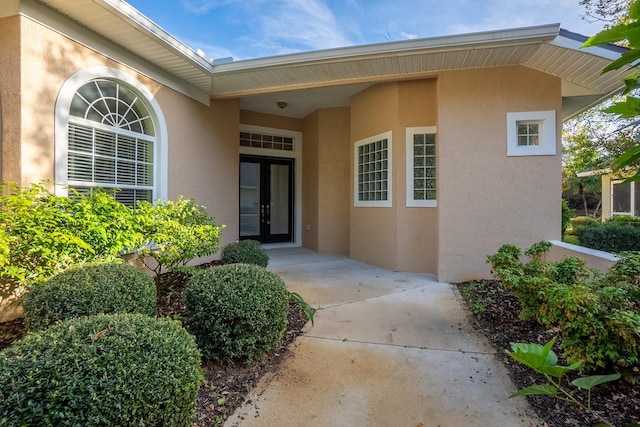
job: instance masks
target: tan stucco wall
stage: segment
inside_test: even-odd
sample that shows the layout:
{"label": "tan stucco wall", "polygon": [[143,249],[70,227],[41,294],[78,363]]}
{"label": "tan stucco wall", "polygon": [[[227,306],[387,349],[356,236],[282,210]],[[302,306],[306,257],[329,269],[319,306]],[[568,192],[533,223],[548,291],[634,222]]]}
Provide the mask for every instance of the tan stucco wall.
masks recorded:
{"label": "tan stucco wall", "polygon": [[349,248],[350,210],[349,206],[352,187],[349,180],[350,153],[352,150],[350,142],[350,108],[332,108],[319,111],[318,190],[318,251],[348,254]]}
{"label": "tan stucco wall", "polygon": [[318,252],[318,238],[319,230],[318,221],[319,187],[318,189],[319,175],[320,131],[320,114],[317,110],[304,119],[303,133],[304,137],[304,147],[302,159],[302,209],[302,246]]}
{"label": "tan stucco wall", "polygon": [[[438,231],[437,208],[406,208],[406,127],[437,126],[437,79],[426,79],[376,85],[352,97],[350,170],[351,240],[350,257],[366,262],[386,267],[394,270],[435,273],[437,268],[437,242]],[[353,207],[353,142],[390,130],[392,131],[392,208]]]}
{"label": "tan stucco wall", "polygon": [[66,79],[79,70],[92,66],[109,66],[126,72],[148,88],[159,104],[167,124],[169,153],[168,162],[168,197],[174,199],[179,195],[195,199],[197,203],[206,206],[209,213],[217,218],[218,223],[228,225],[222,235],[221,243],[235,241],[238,237],[238,148],[239,108],[237,100],[212,101],[210,108],[148,78],[26,18],[21,18],[21,38],[30,42],[23,45],[21,61],[22,103],[21,155],[22,159],[21,178],[22,185],[54,177],[54,116],[56,99],[59,91]]}
{"label": "tan stucco wall", "polygon": [[431,79],[423,80],[400,82],[398,86],[399,95],[398,114],[399,136],[398,140],[399,144],[394,148],[394,154],[397,158],[394,162],[394,179],[398,184],[395,188],[397,192],[397,215],[398,251],[397,269],[401,271],[426,272],[435,273],[437,269],[438,221],[438,208],[406,207],[406,127],[437,126],[438,115],[437,100],[437,79]]}
{"label": "tan stucco wall", "polygon": [[[354,179],[354,142],[388,131],[392,131],[392,155],[394,159],[394,167],[397,160],[396,151],[399,145],[404,145],[404,137],[398,133],[398,83],[385,83],[376,85],[353,96],[351,102],[351,124],[350,171],[350,257],[357,260],[395,270],[397,269],[397,216],[394,208],[380,207],[354,207],[353,183]],[[393,171],[394,177],[392,181],[392,205],[396,207],[399,200],[397,188],[398,182]]]}
{"label": "tan stucco wall", "polygon": [[244,110],[240,110],[240,123],[250,125],[268,127],[278,129],[283,129],[302,132],[304,124],[302,119],[266,114]]}
{"label": "tan stucco wall", "polygon": [[529,247],[532,243],[543,240],[556,240],[560,238],[561,150],[560,142],[561,122],[557,113],[557,155],[551,156],[506,157],[506,112],[550,110],[561,111],[560,80],[524,67],[503,67],[501,68],[446,72],[439,75],[439,164],[438,208],[440,212],[438,279],[444,281],[457,281],[490,276],[489,267],[485,262],[486,255],[493,253],[504,243],[513,243],[521,247]]}
{"label": "tan stucco wall", "polygon": [[0,19],[0,75],[0,179],[4,182],[10,181],[19,182],[21,162],[20,157],[20,109],[15,107],[19,105],[21,97],[20,92],[20,19],[17,15]]}

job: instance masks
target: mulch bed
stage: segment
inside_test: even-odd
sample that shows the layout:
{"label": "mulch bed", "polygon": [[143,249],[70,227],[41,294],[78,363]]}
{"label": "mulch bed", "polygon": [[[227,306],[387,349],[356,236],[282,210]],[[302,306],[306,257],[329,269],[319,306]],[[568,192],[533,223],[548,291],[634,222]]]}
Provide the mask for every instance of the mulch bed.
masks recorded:
{"label": "mulch bed", "polygon": [[[567,364],[562,358],[562,352],[558,347],[560,336],[557,330],[547,330],[536,322],[520,320],[518,316],[520,311],[520,303],[497,281],[485,281],[486,286],[471,286],[472,282],[456,284],[462,294],[469,293],[467,305],[471,312],[474,327],[484,333],[494,347],[498,355],[509,371],[512,379],[518,389],[542,383],[542,377],[509,357],[504,351],[511,349],[510,342],[536,343],[544,345],[555,336],[559,337],[553,350],[558,354],[561,364]],[[526,396],[529,402],[546,426],[553,427],[580,426],[592,426],[607,421],[617,427],[623,427],[635,423],[640,423],[640,382],[634,385],[621,380],[595,387],[592,391],[591,405],[593,410],[600,418],[571,404],[545,396]],[[586,391],[576,389],[571,386],[579,400],[586,402]],[[575,373],[570,373],[564,383],[565,387],[579,374]]]}
{"label": "mulch bed", "polygon": [[[289,353],[288,346],[300,335],[308,320],[304,312],[296,306],[291,305],[288,315],[288,326],[280,346],[266,355],[260,360],[251,364],[215,363],[207,363],[203,365],[204,378],[197,397],[196,418],[191,427],[203,427],[220,426],[242,403],[250,391],[265,373],[276,371]],[[158,316],[163,317],[170,317],[176,319],[181,319],[185,317],[185,308],[182,302],[182,293],[189,277],[185,274],[175,273],[163,276],[158,292]],[[17,319],[9,322],[0,323],[0,350],[9,346],[24,335],[24,328],[22,319]],[[204,268],[220,262],[199,266]]]}

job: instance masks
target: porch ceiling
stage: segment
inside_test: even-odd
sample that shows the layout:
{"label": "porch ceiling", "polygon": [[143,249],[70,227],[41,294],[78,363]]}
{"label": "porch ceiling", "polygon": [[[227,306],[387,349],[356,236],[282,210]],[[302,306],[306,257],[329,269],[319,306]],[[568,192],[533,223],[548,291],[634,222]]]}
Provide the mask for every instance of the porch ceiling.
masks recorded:
{"label": "porch ceiling", "polygon": [[[623,89],[621,78],[628,73],[623,70],[602,75],[601,70],[622,53],[618,47],[579,48],[585,37],[559,29],[559,24],[350,47],[216,64],[208,61],[122,0],[36,0],[73,20],[202,91],[213,99],[240,98],[242,108],[259,112],[298,117],[304,117],[318,108],[348,105],[352,95],[377,82],[435,76],[442,71],[515,65],[521,65],[562,78],[563,118],[572,116]],[[276,101],[284,101],[289,104],[284,110],[277,107]]]}

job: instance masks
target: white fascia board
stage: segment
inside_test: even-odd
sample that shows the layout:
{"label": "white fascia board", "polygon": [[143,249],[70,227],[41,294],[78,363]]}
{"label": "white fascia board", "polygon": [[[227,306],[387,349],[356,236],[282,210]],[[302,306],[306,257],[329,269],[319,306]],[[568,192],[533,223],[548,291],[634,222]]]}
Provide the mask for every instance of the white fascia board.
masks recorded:
{"label": "white fascia board", "polygon": [[613,171],[609,168],[605,168],[607,169],[600,169],[585,171],[577,173],[578,178],[579,177],[584,177],[599,176],[609,174]]}
{"label": "white fascia board", "polygon": [[26,18],[30,19],[98,53],[124,65],[141,74],[157,82],[205,105],[210,105],[210,95],[171,74],[160,67],[145,60],[70,19],[33,0],[21,0],[20,14]]}
{"label": "white fascia board", "polygon": [[560,24],[546,25],[475,33],[400,41],[330,49],[308,52],[237,61],[231,63],[214,65],[214,74],[225,72],[240,71],[258,68],[278,67],[317,62],[336,62],[346,60],[390,56],[398,56],[420,52],[452,51],[474,47],[513,45],[536,42],[548,42],[553,40],[558,36],[560,29]]}
{"label": "white fascia board", "polygon": [[556,38],[549,43],[549,44],[567,49],[586,53],[613,61],[619,58],[627,49],[623,47],[610,44],[583,48],[581,47],[588,37],[562,30]]}
{"label": "white fascia board", "polygon": [[213,68],[209,61],[197,54],[198,53],[182,42],[151,20],[123,0],[93,0],[97,3],[116,14],[128,24],[147,34],[151,38],[156,40],[177,54],[191,61],[200,68],[208,72],[212,72]]}

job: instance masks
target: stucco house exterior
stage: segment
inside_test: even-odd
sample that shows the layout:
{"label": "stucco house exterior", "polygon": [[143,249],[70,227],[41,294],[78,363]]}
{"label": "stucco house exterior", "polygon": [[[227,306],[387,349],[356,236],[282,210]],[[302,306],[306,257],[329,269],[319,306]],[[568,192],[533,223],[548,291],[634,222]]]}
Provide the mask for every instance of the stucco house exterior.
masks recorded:
{"label": "stucco house exterior", "polygon": [[563,30],[558,24],[342,48],[239,61],[205,59],[121,0],[3,0],[0,4],[0,68],[1,178],[26,185],[49,178],[58,193],[65,194],[68,185],[84,192],[94,186],[123,189],[117,196],[126,203],[183,196],[194,199],[225,225],[222,244],[249,237],[271,244],[300,246],[323,252],[336,252],[364,262],[399,271],[434,273],[442,281],[460,281],[490,275],[484,257],[508,241],[524,247],[543,239],[560,239],[561,149],[561,122],[621,90],[624,71],[601,74],[601,70],[622,53],[617,47],[579,48],[585,37]]}

